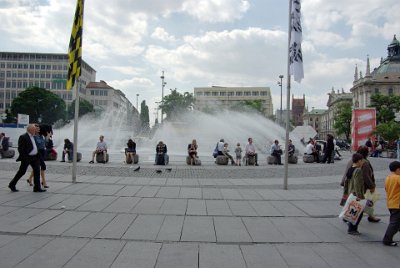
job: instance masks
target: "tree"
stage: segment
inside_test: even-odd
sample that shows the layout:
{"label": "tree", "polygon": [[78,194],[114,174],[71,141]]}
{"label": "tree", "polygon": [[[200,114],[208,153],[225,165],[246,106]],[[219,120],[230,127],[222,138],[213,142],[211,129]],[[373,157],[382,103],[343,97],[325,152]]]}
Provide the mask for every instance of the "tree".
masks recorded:
{"label": "tree", "polygon": [[[79,99],[79,117],[81,117],[86,114],[89,113],[94,112],[94,106],[88,101],[84,99],[80,98]],[[69,107],[68,111],[68,115],[69,119],[73,119],[75,115],[75,100],[73,100]]]}
{"label": "tree", "polygon": [[376,129],[375,134],[380,136],[381,137],[385,140],[389,142],[389,144],[390,144],[397,140],[400,136],[400,124],[394,121],[393,121],[386,123],[382,123],[376,126]]}
{"label": "tree", "polygon": [[336,131],[337,134],[340,135],[344,134],[345,135],[347,140],[351,139],[350,138],[351,130],[352,110],[352,103],[350,102],[342,102],[337,105],[337,108],[335,112],[335,119],[334,126],[333,126]]}
{"label": "tree", "polygon": [[385,96],[387,95],[375,94],[371,96],[371,103],[369,107],[372,107],[376,109],[376,113],[377,121],[378,124],[383,123],[387,123],[393,121],[395,117],[395,112],[400,110],[400,96],[391,95]]}
{"label": "tree", "polygon": [[140,120],[141,124],[141,132],[145,134],[148,134],[150,129],[149,120],[149,109],[144,99],[141,104]]}
{"label": "tree", "polygon": [[177,89],[172,90],[171,88],[171,93],[168,95],[164,97],[164,100],[160,107],[162,110],[162,112],[166,114],[166,119],[173,119],[187,112],[187,111],[191,111],[193,106],[194,102],[193,94],[186,92],[182,94],[177,91]]}
{"label": "tree", "polygon": [[52,124],[60,119],[65,119],[65,108],[66,106],[64,100],[57,95],[45,89],[37,87],[30,87],[20,93],[13,101],[11,107],[11,112],[13,116],[17,116],[18,113],[23,114],[28,114],[31,122],[40,122],[47,124]]}
{"label": "tree", "polygon": [[246,100],[244,101],[238,102],[231,106],[230,107],[231,110],[242,112],[256,112],[263,113],[263,100]]}

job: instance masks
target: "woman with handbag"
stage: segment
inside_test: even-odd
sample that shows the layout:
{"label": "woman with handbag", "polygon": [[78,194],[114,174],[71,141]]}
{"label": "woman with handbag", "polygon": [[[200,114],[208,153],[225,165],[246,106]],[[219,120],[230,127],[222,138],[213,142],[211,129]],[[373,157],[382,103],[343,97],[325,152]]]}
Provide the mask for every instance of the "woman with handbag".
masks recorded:
{"label": "woman with handbag", "polygon": [[[352,193],[354,195],[359,199],[364,199],[364,195],[365,191],[364,182],[361,168],[364,162],[364,156],[358,153],[354,153],[352,157],[352,161],[353,165],[347,171],[346,178],[344,181],[344,191],[343,195],[348,195]],[[347,222],[348,226],[348,234],[353,235],[361,235],[358,231],[358,227],[363,215],[362,211],[355,224],[350,223],[352,222]]]}

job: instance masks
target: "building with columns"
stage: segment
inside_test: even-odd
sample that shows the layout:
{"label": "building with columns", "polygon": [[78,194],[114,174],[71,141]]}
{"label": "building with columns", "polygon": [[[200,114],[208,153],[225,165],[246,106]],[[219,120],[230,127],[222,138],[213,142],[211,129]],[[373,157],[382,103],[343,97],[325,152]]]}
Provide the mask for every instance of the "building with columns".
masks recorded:
{"label": "building with columns", "polygon": [[353,95],[353,104],[355,108],[366,108],[370,105],[371,95],[375,94],[388,95],[400,95],[400,43],[394,34],[392,42],[388,45],[387,50],[388,54],[386,58],[381,60],[380,65],[371,72],[370,67],[370,61],[368,56],[366,71],[364,77],[361,71],[359,73],[357,66],[355,68],[353,86],[350,90]]}

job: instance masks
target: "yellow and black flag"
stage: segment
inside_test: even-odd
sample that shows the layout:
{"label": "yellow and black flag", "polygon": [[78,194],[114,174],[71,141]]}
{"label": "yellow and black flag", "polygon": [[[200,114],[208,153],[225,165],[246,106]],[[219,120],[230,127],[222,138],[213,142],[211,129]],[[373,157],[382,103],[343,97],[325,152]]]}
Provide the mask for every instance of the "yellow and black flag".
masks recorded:
{"label": "yellow and black flag", "polygon": [[82,49],[82,40],[83,24],[84,4],[84,0],[77,0],[75,15],[70,40],[68,52],[68,64],[69,62],[67,81],[66,85],[66,89],[69,90],[74,86],[76,79],[80,77],[81,73]]}

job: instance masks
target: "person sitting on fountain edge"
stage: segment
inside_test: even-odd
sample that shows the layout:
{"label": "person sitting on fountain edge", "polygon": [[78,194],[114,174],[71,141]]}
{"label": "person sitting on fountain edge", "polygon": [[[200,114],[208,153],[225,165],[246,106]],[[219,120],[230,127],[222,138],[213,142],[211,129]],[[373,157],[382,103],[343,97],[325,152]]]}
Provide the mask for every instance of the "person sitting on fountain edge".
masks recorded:
{"label": "person sitting on fountain edge", "polygon": [[197,155],[197,151],[198,147],[196,139],[193,139],[191,144],[188,145],[188,154],[190,158],[190,163],[191,165],[195,165],[195,162],[198,156]]}
{"label": "person sitting on fountain edge", "polygon": [[295,148],[294,144],[293,144],[291,139],[289,139],[288,148],[288,157],[292,157],[293,156],[295,152]]}
{"label": "person sitting on fountain edge", "polygon": [[281,160],[282,151],[280,147],[279,142],[278,140],[275,140],[271,147],[271,155],[274,156],[275,159],[274,164],[277,165],[282,165]]}
{"label": "person sitting on fountain edge", "polygon": [[245,148],[245,156],[246,158],[253,157],[255,158],[255,165],[258,166],[257,155],[255,147],[253,143],[253,139],[251,138],[252,137],[248,138],[248,143]]}
{"label": "person sitting on fountain edge", "polygon": [[97,142],[96,150],[92,153],[92,159],[89,163],[93,164],[94,162],[94,157],[98,154],[103,154],[103,159],[102,163],[106,163],[107,155],[107,144],[104,140],[104,136],[102,134],[99,138],[99,142]]}
{"label": "person sitting on fountain edge", "polygon": [[167,148],[166,144],[163,143],[163,141],[159,141],[159,142],[156,147],[156,151],[155,164],[158,165],[167,165],[169,161],[168,162]]}
{"label": "person sitting on fountain edge", "polygon": [[127,143],[127,148],[125,150],[126,159],[126,163],[133,163],[134,161],[134,156],[136,153],[136,143],[131,139],[129,139]]}
{"label": "person sitting on fountain edge", "polygon": [[224,143],[223,155],[227,157],[231,160],[231,164],[234,165],[235,165],[235,162],[232,156],[229,154],[228,143]]}
{"label": "person sitting on fountain edge", "polygon": [[62,153],[62,160],[59,162],[65,162],[65,156],[67,153],[68,157],[68,162],[72,162],[73,160],[73,144],[68,138],[64,139],[64,147]]}

